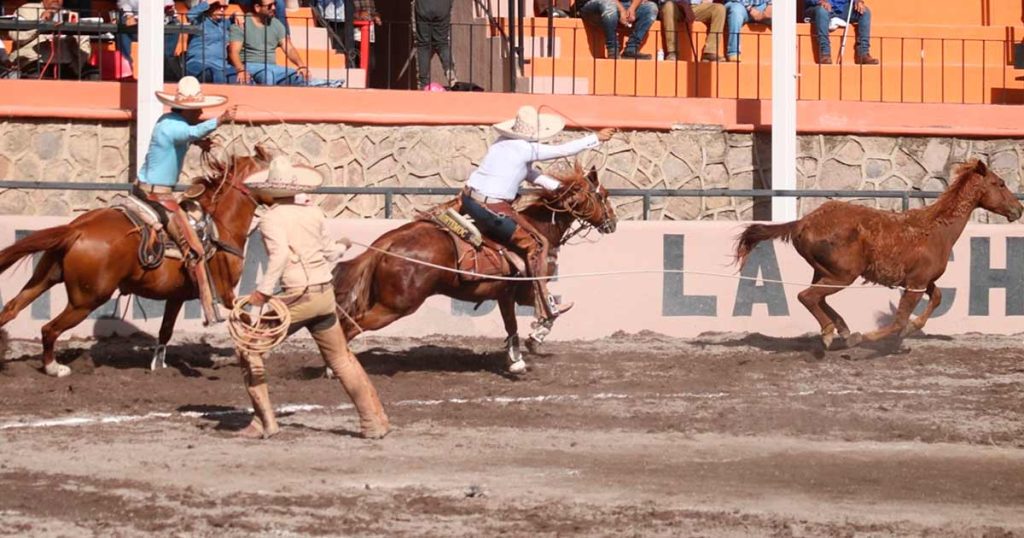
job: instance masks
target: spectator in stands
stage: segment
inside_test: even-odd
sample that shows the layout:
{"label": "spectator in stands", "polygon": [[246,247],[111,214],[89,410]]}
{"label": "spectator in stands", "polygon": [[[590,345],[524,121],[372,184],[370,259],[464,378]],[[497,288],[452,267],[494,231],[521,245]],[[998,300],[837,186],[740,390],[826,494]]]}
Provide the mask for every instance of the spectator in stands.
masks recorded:
{"label": "spectator in stands", "polygon": [[810,20],[816,37],[818,49],[818,64],[832,64],[830,43],[829,39],[830,21],[833,17],[839,18],[845,22],[848,16],[850,22],[856,25],[855,64],[875,65],[880,62],[870,55],[870,35],[871,13],[864,0],[805,0],[805,17]]}
{"label": "spectator in stands", "polygon": [[739,37],[742,26],[747,23],[754,22],[771,26],[772,6],[772,0],[730,0],[725,4],[727,41],[726,52],[726,59],[730,62],[740,62],[740,41]]}
{"label": "spectator in stands", "polygon": [[[287,8],[285,0],[275,0],[275,16],[283,25],[286,31],[286,35],[290,35],[290,26],[287,17]],[[254,6],[261,0],[239,0],[238,2],[247,12],[254,12]]]}
{"label": "spectator in stands", "polygon": [[657,16],[658,10],[657,5],[649,0],[577,0],[576,4],[578,12],[584,20],[601,28],[604,34],[607,58],[615,59],[620,57],[617,30],[620,24],[628,28],[630,33],[624,49],[621,53],[621,58],[640,59],[652,59],[651,54],[639,52],[650,28]]}
{"label": "spectator in stands", "polygon": [[[266,85],[304,85],[309,78],[309,71],[287,34],[283,24],[275,16],[276,4],[275,0],[256,0],[251,14],[246,14],[244,26],[231,26],[229,37],[229,60],[236,70],[239,83],[254,83]],[[297,65],[297,70],[276,64],[276,51],[278,47],[282,48],[288,60]]]}
{"label": "spectator in stands", "polygon": [[[712,62],[721,60],[718,54],[719,46],[719,38],[724,30],[725,18],[725,9],[723,5],[715,3],[711,0],[661,0],[661,20],[664,31],[665,45],[665,60],[678,60],[677,22],[681,20],[688,25],[692,25],[694,21],[705,23],[708,27],[708,36],[700,60]],[[695,52],[694,39],[692,35],[686,35],[691,48]]]}
{"label": "spectator in stands", "polygon": [[227,59],[228,37],[232,23],[226,15],[228,0],[202,0],[189,10],[187,16],[189,23],[200,27],[201,33],[191,36],[186,53],[185,75],[196,77],[200,82],[225,83],[234,83],[237,79],[237,72]]}
{"label": "spectator in stands", "polygon": [[379,12],[376,7],[375,0],[354,0],[355,14],[355,20],[368,20],[377,25],[381,25],[382,21]]}
{"label": "spectator in stands", "polygon": [[[89,78],[98,78],[98,73],[87,64],[91,54],[91,46],[87,35],[71,36],[33,30],[18,30],[10,33],[13,46],[12,59],[18,70],[21,77],[74,79]],[[31,2],[24,4],[15,11],[16,18],[20,20],[37,21],[55,21],[63,8],[63,0],[44,0],[40,2]]]}
{"label": "spectator in stands", "polygon": [[440,59],[445,77],[445,85],[449,87],[454,81],[454,68],[451,54],[450,43],[451,12],[454,0],[415,0],[415,42],[417,55],[418,88],[423,90],[431,81],[430,71],[433,53],[436,51]]}
{"label": "spectator in stands", "polygon": [[[117,4],[120,15],[120,23],[125,26],[131,27],[133,31],[118,32],[116,39],[116,48],[129,63],[133,65],[132,44],[138,40],[137,28],[140,0],[118,0]],[[171,32],[165,34],[164,49],[164,58],[169,59],[174,57],[180,37],[179,33]],[[174,0],[164,0],[165,18],[165,24],[176,22]]]}

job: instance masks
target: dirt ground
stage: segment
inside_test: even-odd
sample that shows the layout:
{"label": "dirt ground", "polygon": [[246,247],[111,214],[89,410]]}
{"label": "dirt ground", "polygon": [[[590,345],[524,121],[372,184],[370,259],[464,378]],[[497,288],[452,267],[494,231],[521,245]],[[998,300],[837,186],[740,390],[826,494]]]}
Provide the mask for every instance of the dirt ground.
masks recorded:
{"label": "dirt ground", "polygon": [[713,335],[687,340],[640,333],[593,341],[550,343],[521,379],[504,376],[500,340],[434,337],[412,340],[365,338],[355,344],[397,430],[380,442],[359,439],[355,415],[336,381],[321,378],[322,366],[306,340],[290,343],[268,362],[272,398],[282,413],[282,434],[268,441],[241,440],[231,434],[247,420],[248,401],[226,341],[179,343],[169,351],[170,368],[150,373],[146,338],[66,343],[60,357],[75,370],[69,378],[53,379],[40,374],[36,343],[12,342],[0,372],[0,535],[160,535],[551,536],[1024,536],[1024,370],[1019,337],[928,337],[910,340],[910,352],[888,355],[865,349],[815,356],[812,338],[779,339],[753,335]]}

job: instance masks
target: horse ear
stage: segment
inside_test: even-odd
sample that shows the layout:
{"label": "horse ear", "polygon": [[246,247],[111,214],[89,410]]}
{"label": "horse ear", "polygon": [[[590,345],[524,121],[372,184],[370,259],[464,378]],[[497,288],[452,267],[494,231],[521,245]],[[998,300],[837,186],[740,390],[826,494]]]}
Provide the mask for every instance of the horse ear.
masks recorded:
{"label": "horse ear", "polygon": [[973,172],[979,175],[984,176],[988,176],[988,167],[981,159],[977,159],[975,165]]}
{"label": "horse ear", "polygon": [[598,177],[596,167],[592,166],[588,173],[587,172],[586,177],[593,185],[598,185]]}
{"label": "horse ear", "polygon": [[256,158],[260,161],[264,163],[269,163],[273,157],[270,151],[266,147],[261,144],[257,144],[255,147]]}

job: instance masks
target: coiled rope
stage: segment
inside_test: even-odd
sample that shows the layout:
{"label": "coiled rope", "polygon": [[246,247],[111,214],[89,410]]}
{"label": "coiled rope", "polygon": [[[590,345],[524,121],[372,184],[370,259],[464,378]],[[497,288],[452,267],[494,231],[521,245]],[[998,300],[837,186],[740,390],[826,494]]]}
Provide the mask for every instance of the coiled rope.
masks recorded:
{"label": "coiled rope", "polygon": [[261,354],[268,353],[286,338],[290,322],[290,312],[283,301],[275,297],[270,298],[265,305],[261,306],[255,313],[245,309],[249,304],[249,296],[244,296],[236,299],[228,319],[228,331],[237,348],[243,352],[253,354]]}

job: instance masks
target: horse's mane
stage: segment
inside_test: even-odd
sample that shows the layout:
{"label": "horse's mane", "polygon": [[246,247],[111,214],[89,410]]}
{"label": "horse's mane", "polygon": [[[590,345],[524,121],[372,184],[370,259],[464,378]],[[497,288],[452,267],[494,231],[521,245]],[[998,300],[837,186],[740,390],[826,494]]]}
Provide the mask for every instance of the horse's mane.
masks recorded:
{"label": "horse's mane", "polygon": [[270,153],[261,146],[257,145],[253,155],[228,154],[224,159],[217,158],[212,152],[203,152],[201,159],[204,168],[209,172],[205,175],[196,177],[192,180],[192,185],[201,185],[207,189],[217,189],[225,179],[240,174],[247,176],[265,167],[270,161]]}
{"label": "horse's mane", "polygon": [[549,191],[545,189],[532,189],[525,191],[515,203],[516,209],[523,210],[536,206],[546,206],[557,201],[565,196],[567,192],[571,192],[588,187],[588,182],[585,171],[579,161],[575,161],[572,169],[568,170],[548,173],[550,176],[556,179],[562,184],[562,188],[554,191]]}
{"label": "horse's mane", "polygon": [[941,218],[947,215],[959,214],[965,211],[970,212],[974,207],[974,201],[971,192],[978,184],[972,180],[976,174],[976,170],[980,159],[973,159],[967,162],[957,166],[954,171],[954,178],[944,193],[940,195],[936,202],[930,206],[923,208],[922,215],[928,218]]}

